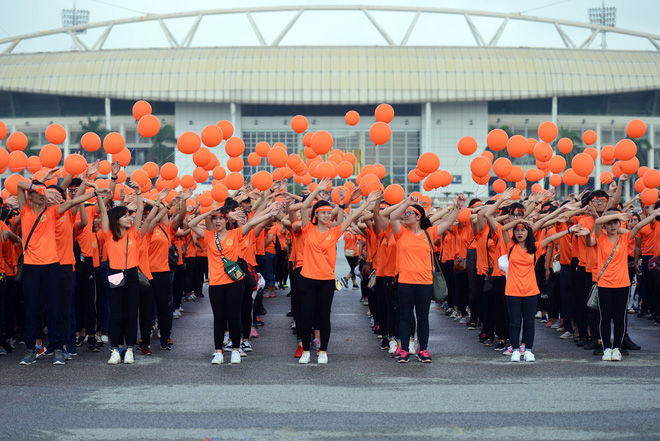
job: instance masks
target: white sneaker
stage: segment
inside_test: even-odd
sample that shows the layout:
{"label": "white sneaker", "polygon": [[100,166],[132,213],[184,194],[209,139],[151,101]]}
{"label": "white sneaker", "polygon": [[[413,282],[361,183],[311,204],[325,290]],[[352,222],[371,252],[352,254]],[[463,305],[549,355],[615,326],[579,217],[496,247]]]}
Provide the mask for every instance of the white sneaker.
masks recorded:
{"label": "white sneaker", "polygon": [[243,350],[240,346],[238,350],[240,357],[247,357],[247,355],[244,350]]}
{"label": "white sneaker", "polygon": [[176,310],[174,311],[173,312],[173,319],[179,319],[181,316],[181,314]]}
{"label": "white sneaker", "polygon": [[541,319],[543,316],[542,312],[539,309],[535,315],[535,319]]}
{"label": "white sneaker", "polygon": [[560,335],[560,339],[564,339],[569,340],[573,338],[573,334],[567,331]]}
{"label": "white sneaker", "polygon": [[535,362],[535,357],[531,350],[527,349],[525,352],[524,356],[524,360],[527,362]]}
{"label": "white sneaker", "polygon": [[252,352],[253,350],[250,341],[243,341],[241,344],[241,349],[245,352]]}
{"label": "white sneaker", "polygon": [[134,354],[133,349],[130,349],[130,348],[126,350],[124,357],[124,364],[133,364],[134,362]]}
{"label": "white sneaker", "polygon": [[318,355],[318,361],[317,359],[318,364],[328,364],[328,356],[326,351],[320,351]]}
{"label": "white sneaker", "polygon": [[417,347],[416,342],[415,340],[411,339],[409,342],[409,350],[408,352],[412,354],[415,354],[416,348]]}
{"label": "white sneaker", "polygon": [[236,351],[232,350],[231,354],[231,358],[230,363],[233,364],[240,364],[241,360],[241,357],[239,352],[237,349]]}
{"label": "white sneaker", "polygon": [[108,364],[115,365],[119,364],[121,361],[121,357],[118,350],[113,348],[110,359],[108,360]]}
{"label": "white sneaker", "polygon": [[458,316],[458,312],[455,310],[451,313],[450,318],[452,319],[456,318]]}
{"label": "white sneaker", "polygon": [[310,351],[303,351],[303,353],[299,360],[299,364],[308,364],[310,361]]}
{"label": "white sneaker", "polygon": [[105,344],[106,344],[110,341],[109,340],[107,335],[102,335],[101,337],[101,341]]}
{"label": "white sneaker", "polygon": [[394,353],[395,352],[397,347],[397,343],[396,340],[390,340],[389,343],[389,348],[388,352],[390,355]]}
{"label": "white sneaker", "polygon": [[180,307],[176,310],[180,313],[183,313],[184,311],[185,310],[181,307]]}
{"label": "white sneaker", "polygon": [[612,361],[612,352],[613,352],[611,348],[608,348],[604,350],[604,352],[602,358],[603,361]]}
{"label": "white sneaker", "polygon": [[216,352],[213,354],[213,358],[211,362],[214,365],[218,365],[223,363],[224,362],[223,353],[221,352]]}
{"label": "white sneaker", "polygon": [[621,361],[622,359],[622,355],[619,349],[617,348],[616,348],[612,350],[611,360],[614,361]]}
{"label": "white sneaker", "polygon": [[521,357],[520,351],[517,349],[515,350],[514,350],[511,356],[511,362],[519,362]]}
{"label": "white sneaker", "polygon": [[229,333],[227,332],[225,332],[223,339],[223,347],[227,346],[227,345],[229,341]]}

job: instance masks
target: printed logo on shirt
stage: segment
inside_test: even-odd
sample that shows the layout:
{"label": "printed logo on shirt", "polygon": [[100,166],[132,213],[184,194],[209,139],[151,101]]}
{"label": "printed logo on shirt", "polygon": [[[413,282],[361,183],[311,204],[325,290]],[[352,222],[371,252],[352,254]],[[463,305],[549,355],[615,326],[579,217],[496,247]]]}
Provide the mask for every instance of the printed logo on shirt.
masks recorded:
{"label": "printed logo on shirt", "polygon": [[92,244],[92,248],[97,248],[97,242],[93,242]]}
{"label": "printed logo on shirt", "polygon": [[154,235],[158,236],[158,235],[162,234],[161,233],[159,229],[155,231]]}
{"label": "printed logo on shirt", "polygon": [[60,221],[61,222],[65,222],[66,220],[66,215],[62,215],[64,216],[61,216]]}
{"label": "printed logo on shirt", "polygon": [[332,238],[330,234],[328,234],[325,240],[330,241]]}
{"label": "printed logo on shirt", "polygon": [[227,239],[225,243],[226,243],[227,246],[229,246],[233,245],[233,240],[231,239]]}
{"label": "printed logo on shirt", "polygon": [[40,220],[41,222],[45,222],[47,220],[47,216],[45,214],[41,216]]}

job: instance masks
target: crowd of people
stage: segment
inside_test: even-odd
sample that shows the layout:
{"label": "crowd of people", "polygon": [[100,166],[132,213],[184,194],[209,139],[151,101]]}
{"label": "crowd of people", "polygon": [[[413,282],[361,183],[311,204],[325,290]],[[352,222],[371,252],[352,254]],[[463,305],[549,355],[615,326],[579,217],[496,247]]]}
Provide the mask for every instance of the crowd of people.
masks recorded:
{"label": "crowd of people", "polygon": [[[479,342],[509,356],[512,362],[534,362],[535,319],[607,361],[620,361],[630,350],[639,349],[626,332],[628,312],[639,306],[639,315],[659,323],[657,272],[660,203],[634,211],[637,199],[621,204],[623,176],[606,191],[597,189],[559,199],[553,191],[541,190],[528,195],[510,188],[488,200],[457,195],[447,207],[433,207],[415,192],[394,205],[386,202],[380,189],[339,189],[338,202],[331,197],[332,180],[326,178],[297,195],[286,192],[286,181],[276,181],[270,189],[262,192],[245,185],[216,206],[202,207],[192,201],[193,189],[184,189],[171,198],[167,187],[153,198],[145,197],[139,184],[130,183],[118,198],[114,197],[120,163],[112,164],[110,188],[100,188],[90,179],[100,171],[96,161],[79,178],[69,174],[56,185],[44,185],[58,175],[55,168],[38,180],[18,182],[16,196],[7,197],[1,210],[0,352],[5,354],[22,341],[28,349],[19,364],[30,365],[40,357],[52,356],[53,364],[63,364],[84,347],[92,353],[109,346],[109,364],[133,364],[136,351],[150,357],[153,336],[161,350],[173,349],[172,322],[181,316],[183,302],[204,298],[203,285],[208,280],[208,298],[213,312],[214,364],[237,363],[250,352],[264,313],[263,298],[274,297],[277,290],[290,285],[292,329],[299,343],[293,355],[303,364],[310,363],[315,352],[318,364],[328,364],[333,296],[342,287],[362,290],[362,302],[368,306],[381,349],[402,364],[414,359],[431,364],[429,316],[432,299],[438,300],[449,317],[479,334]],[[338,243],[342,239],[350,273],[338,279],[336,273]],[[640,301],[631,303],[630,286],[635,279]]]}

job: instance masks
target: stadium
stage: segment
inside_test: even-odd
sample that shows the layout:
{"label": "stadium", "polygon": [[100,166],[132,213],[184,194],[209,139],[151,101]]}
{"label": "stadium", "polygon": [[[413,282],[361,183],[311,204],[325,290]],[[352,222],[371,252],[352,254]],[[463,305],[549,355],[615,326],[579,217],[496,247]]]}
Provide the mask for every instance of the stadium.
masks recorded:
{"label": "stadium", "polygon": [[[653,168],[660,159],[654,140],[660,131],[660,36],[602,25],[513,14],[435,8],[354,6],[300,6],[292,7],[214,10],[144,16],[136,18],[92,23],[0,39],[0,118],[11,131],[24,131],[32,141],[27,155],[36,154],[46,142],[44,131],[53,121],[62,124],[68,133],[64,154],[80,151],[79,136],[96,123],[101,130],[121,132],[133,154],[128,172],[156,156],[154,142],[140,137],[130,110],[135,100],[149,100],[162,125],[171,125],[175,136],[163,139],[181,173],[191,173],[195,167],[191,158],[176,151],[174,138],[187,131],[200,132],[206,125],[229,119],[246,146],[245,159],[259,141],[283,142],[290,152],[303,152],[303,137],[290,129],[291,118],[299,113],[309,118],[309,130],[328,130],[334,135],[335,147],[356,153],[358,165],[377,162],[386,166],[389,180],[405,186],[408,191],[421,187],[405,178],[423,152],[431,151],[440,156],[441,168],[453,173],[453,183],[430,193],[435,197],[460,191],[483,194],[487,188],[474,183],[469,171],[470,158],[460,155],[455,147],[462,136],[472,136],[478,141],[479,153],[485,149],[488,130],[499,127],[512,134],[536,137],[540,122],[554,120],[562,132],[580,135],[589,128],[599,134],[596,149],[624,138],[626,124],[633,118],[643,119],[648,128],[637,156],[642,164]],[[289,44],[286,33],[312,15],[325,12],[361,14],[384,43],[377,45],[312,46],[305,43]],[[463,45],[436,45],[431,37],[426,44],[409,44],[418,22],[437,16],[463,20]],[[246,22],[244,32],[253,34],[255,45],[235,47],[225,40],[214,46],[196,45],[197,35],[212,30],[212,20],[220,18]],[[543,32],[553,32],[560,43],[554,47],[500,46],[500,38],[514,22],[522,22]],[[167,43],[162,47],[134,47],[103,49],[108,37],[127,27],[153,26]],[[387,102],[395,108],[391,141],[375,148],[367,136],[376,105]],[[70,36],[72,51],[20,53],[20,42],[55,37]],[[597,38],[606,34],[651,42],[652,50],[604,50],[596,47]],[[288,12],[292,17],[276,37],[267,42],[253,16]],[[413,17],[408,26],[402,19],[403,37],[397,42],[377,19],[379,12]],[[185,18],[192,24],[184,38],[175,38],[167,24]],[[499,24],[491,38],[479,27],[477,19],[496,20]],[[348,110],[357,110],[362,117],[358,126],[348,127],[343,117]],[[598,161],[589,185],[606,167]],[[223,165],[227,157],[221,147],[214,150]],[[587,37],[582,41],[570,36],[576,30]],[[210,188],[211,180],[200,187]]]}

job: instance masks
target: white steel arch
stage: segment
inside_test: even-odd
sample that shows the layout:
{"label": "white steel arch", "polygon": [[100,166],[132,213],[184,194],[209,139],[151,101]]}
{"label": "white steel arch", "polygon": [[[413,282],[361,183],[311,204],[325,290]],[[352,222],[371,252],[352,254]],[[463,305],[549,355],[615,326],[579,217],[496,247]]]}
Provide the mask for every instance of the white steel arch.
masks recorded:
{"label": "white steel arch", "polygon": [[[1,54],[10,54],[21,41],[61,34],[67,34],[78,49],[83,51],[102,50],[108,36],[113,29],[122,25],[151,22],[158,22],[165,37],[172,48],[183,48],[190,47],[200,23],[204,17],[233,14],[242,14],[246,16],[250,26],[261,46],[279,46],[282,40],[298,20],[303,17],[305,12],[314,11],[351,12],[361,11],[380,34],[387,45],[394,46],[406,46],[420,16],[426,14],[458,15],[464,17],[477,46],[484,47],[497,47],[500,37],[510,21],[523,21],[550,24],[554,26],[566,48],[573,49],[588,49],[600,33],[611,33],[635,37],[648,41],[660,52],[660,35],[613,27],[574,21],[540,17],[514,13],[502,13],[459,9],[352,5],[305,5],[294,6],[219,9],[161,14],[150,14],[137,17],[92,23],[54,29],[0,39],[0,45],[8,45]],[[416,13],[401,42],[395,42],[371,12],[399,12]],[[257,24],[251,16],[255,13],[267,13],[269,12],[295,12],[294,16],[283,28],[273,41],[267,42]],[[482,17],[502,19],[501,24],[491,39],[486,41],[471,17]],[[165,20],[196,17],[184,38],[179,42],[170,31]],[[590,30],[591,34],[580,44],[574,43],[563,27],[572,27]],[[98,39],[90,46],[81,40],[75,31],[88,30],[98,28],[104,29]]]}

